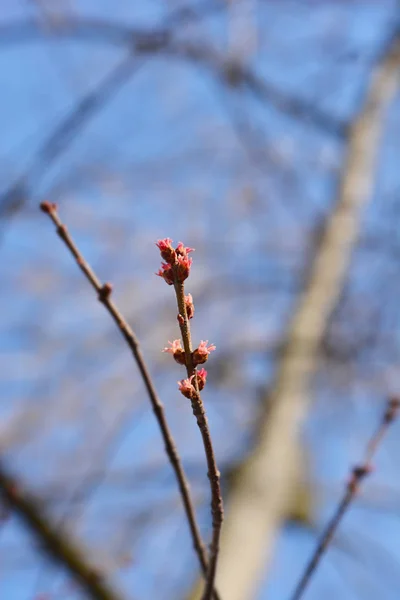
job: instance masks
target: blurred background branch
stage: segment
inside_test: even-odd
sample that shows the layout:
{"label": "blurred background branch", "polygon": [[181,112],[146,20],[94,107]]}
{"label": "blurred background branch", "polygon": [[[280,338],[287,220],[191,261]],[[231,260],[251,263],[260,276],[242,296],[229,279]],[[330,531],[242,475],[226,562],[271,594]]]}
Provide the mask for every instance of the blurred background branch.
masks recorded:
{"label": "blurred background branch", "polygon": [[[300,426],[312,401],[310,384],[318,366],[319,350],[330,315],[334,309],[344,283],[366,203],[370,200],[376,171],[376,158],[380,137],[385,126],[387,113],[398,87],[400,68],[400,46],[397,37],[374,73],[363,105],[350,130],[346,162],[344,167],[336,205],[327,221],[298,307],[288,332],[286,346],[271,390],[264,399],[264,409],[258,417],[262,424],[250,455],[235,473],[235,485],[228,498],[227,518],[224,526],[217,583],[223,597],[233,600],[245,600],[254,596],[265,568],[265,563],[271,559],[277,531],[293,507],[293,491],[306,476],[296,457],[301,453],[298,439]],[[246,548],[246,553],[238,552],[238,548]]]}
{"label": "blurred background branch", "polygon": [[[176,377],[161,350],[175,333],[171,300],[152,275],[159,263],[153,241],[167,235],[196,247],[194,275],[188,290],[196,299],[196,322],[192,332],[196,344],[207,331],[218,349],[209,360],[206,407],[226,498],[233,498],[245,472],[279,436],[271,455],[282,461],[281,469],[263,471],[257,484],[267,499],[259,504],[261,522],[241,564],[231,570],[231,586],[254,548],[257,584],[246,600],[273,600],[289,597],[318,536],[339,500],[349,463],[358,456],[386,398],[399,386],[399,184],[397,163],[400,115],[395,58],[392,69],[387,62],[399,33],[399,4],[390,0],[321,1],[303,0],[180,0],[110,3],[106,0],[4,0],[0,17],[0,79],[2,85],[0,159],[3,183],[0,193],[2,280],[0,338],[0,450],[5,464],[28,489],[52,523],[60,524],[92,557],[95,548],[97,569],[111,577],[125,598],[174,600],[185,597],[200,573],[177,490],[144,391],[117,333],[36,211],[39,198],[57,202],[101,280],[113,280],[120,310],[135,327],[189,478],[201,536],[210,541],[208,486],[197,432],[176,390]],[[393,432],[378,457],[377,471],[355,502],[307,592],[311,600],[327,597],[397,600],[399,544],[397,438]],[[0,597],[24,600],[45,596],[75,600],[82,597],[68,574],[43,559],[22,521],[11,516],[0,523]],[[330,262],[319,284],[325,298],[310,296],[329,231],[340,229]],[[315,303],[319,326],[296,334],[295,321]],[[361,205],[349,213],[338,208],[349,191],[358,195]],[[282,492],[285,502],[268,510],[269,500]],[[284,377],[283,364],[290,365],[289,377]],[[287,398],[278,409],[280,393]],[[247,508],[253,512],[255,493]],[[278,484],[268,485],[273,473]]]}
{"label": "blurred background branch", "polygon": [[55,527],[44,513],[40,499],[34,499],[24,490],[22,484],[8,473],[4,465],[0,462],[0,492],[3,500],[19,517],[36,538],[39,545],[49,556],[54,561],[69,572],[73,579],[85,590],[87,597],[96,600],[121,600],[121,596],[106,583],[104,575],[95,567],[88,563],[87,551],[80,548],[65,531]]}

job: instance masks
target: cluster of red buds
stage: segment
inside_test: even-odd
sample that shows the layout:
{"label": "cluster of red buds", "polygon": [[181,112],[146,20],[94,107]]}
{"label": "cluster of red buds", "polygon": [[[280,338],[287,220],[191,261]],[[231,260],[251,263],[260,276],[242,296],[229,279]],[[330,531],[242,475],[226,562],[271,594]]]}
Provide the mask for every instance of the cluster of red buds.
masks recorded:
{"label": "cluster of red buds", "polygon": [[189,253],[194,251],[194,249],[189,247],[185,247],[181,241],[175,249],[172,246],[172,240],[168,238],[157,240],[156,244],[160,251],[161,256],[164,261],[156,274],[164,279],[168,285],[173,285],[175,282],[182,283],[186,280],[189,275],[192,262],[192,258],[188,257]]}
{"label": "cluster of red buds", "polygon": [[[208,340],[206,341],[201,341],[198,347],[192,352],[192,356],[193,366],[196,366],[200,364],[204,364],[208,359],[209,354],[216,349],[216,345],[209,345],[207,348]],[[181,344],[181,340],[177,339],[172,342],[169,341],[170,347],[164,347],[163,352],[172,354],[174,359],[178,364],[185,365],[185,354]]]}
{"label": "cluster of red buds", "polygon": [[[160,251],[161,257],[163,261],[160,269],[156,274],[164,279],[169,286],[178,283],[183,283],[189,275],[192,263],[192,259],[187,255],[195,249],[189,247],[185,247],[180,241],[174,250],[171,238],[157,240],[156,245]],[[184,396],[188,398],[195,398],[196,391],[194,382],[200,392],[205,386],[207,375],[207,371],[203,368],[191,375],[191,376],[178,382],[179,389]],[[202,340],[196,349],[191,352],[191,364],[194,368],[205,363],[208,359],[209,354],[217,348],[212,344],[208,345],[208,341]],[[163,352],[170,353],[178,364],[182,365],[186,365],[185,351],[179,338],[169,343],[169,347],[164,347]],[[194,308],[193,299],[191,294],[186,294],[184,298],[187,319],[193,318],[194,314]],[[185,321],[184,315],[178,314],[178,322],[182,326]]]}
{"label": "cluster of red buds", "polygon": [[189,378],[178,381],[178,387],[180,392],[186,397],[190,399],[196,396],[196,390],[193,384],[193,380],[196,374],[196,378],[199,391],[203,389],[205,385],[207,377],[207,371],[203,368],[202,368]]}

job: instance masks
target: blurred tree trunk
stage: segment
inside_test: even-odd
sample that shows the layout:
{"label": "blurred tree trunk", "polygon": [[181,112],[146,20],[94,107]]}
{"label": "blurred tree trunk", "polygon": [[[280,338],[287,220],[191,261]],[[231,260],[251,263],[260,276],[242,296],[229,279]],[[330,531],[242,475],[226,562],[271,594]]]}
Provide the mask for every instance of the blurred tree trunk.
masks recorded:
{"label": "blurred tree trunk", "polygon": [[[343,169],[336,205],[324,229],[306,285],[288,331],[286,344],[277,372],[272,392],[264,397],[262,420],[256,444],[250,456],[236,471],[235,481],[227,500],[227,516],[224,525],[217,577],[217,587],[223,600],[248,600],[254,598],[271,558],[277,533],[288,514],[293,511],[293,503],[299,481],[298,463],[299,447],[299,431],[312,400],[310,386],[318,365],[318,352],[327,323],[342,290],[354,246],[357,240],[363,210],[372,195],[380,137],[384,128],[385,118],[398,86],[400,59],[400,44],[396,36],[373,71],[363,106],[349,128],[347,155]],[[198,598],[197,585],[189,597],[193,600]]]}

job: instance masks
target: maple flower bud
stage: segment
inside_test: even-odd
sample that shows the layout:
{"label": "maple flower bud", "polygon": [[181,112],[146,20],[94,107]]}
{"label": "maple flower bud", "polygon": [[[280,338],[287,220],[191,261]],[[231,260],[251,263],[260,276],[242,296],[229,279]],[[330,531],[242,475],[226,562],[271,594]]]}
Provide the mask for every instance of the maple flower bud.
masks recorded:
{"label": "maple flower bud", "polygon": [[194,314],[194,306],[192,296],[191,294],[188,294],[184,296],[185,302],[187,317],[189,319],[193,318]]}
{"label": "maple flower bud", "polygon": [[205,363],[208,359],[209,354],[216,349],[216,345],[211,345],[207,347],[208,341],[201,341],[197,349],[192,352],[192,358],[194,366]]}
{"label": "maple flower bud", "polygon": [[53,213],[57,210],[57,206],[55,203],[47,202],[49,201],[44,201],[40,203],[40,209],[45,213],[49,214]]}
{"label": "maple flower bud", "polygon": [[181,341],[182,340],[178,339],[171,342],[167,342],[170,344],[170,348],[166,347],[162,350],[162,352],[166,352],[172,354],[175,361],[179,364],[184,365],[185,363],[185,354],[183,349],[181,345]]}
{"label": "maple flower bud", "polygon": [[182,242],[179,242],[177,247],[176,247],[175,251],[177,255],[187,256],[189,253],[194,251],[194,248],[189,247],[185,247]]}
{"label": "maple flower bud", "polygon": [[174,250],[171,244],[173,239],[167,238],[164,239],[161,239],[156,242],[156,246],[159,248],[161,256],[167,263],[172,264],[175,262],[176,255]]}
{"label": "maple flower bud", "polygon": [[192,383],[192,381],[194,377],[194,374],[190,377],[177,382],[178,383],[179,391],[186,397],[190,399],[196,396],[196,391]]}
{"label": "maple flower bud", "polygon": [[156,274],[164,279],[168,285],[173,285],[174,281],[174,277],[173,272],[171,265],[165,263],[161,263],[161,268]]}
{"label": "maple flower bud", "polygon": [[192,263],[192,259],[185,255],[177,255],[177,262],[175,266],[175,270],[177,281],[182,284],[189,275]]}
{"label": "maple flower bud", "polygon": [[198,371],[197,372],[197,382],[199,390],[199,391],[203,390],[204,387],[206,383],[207,375],[207,371],[203,368]]}

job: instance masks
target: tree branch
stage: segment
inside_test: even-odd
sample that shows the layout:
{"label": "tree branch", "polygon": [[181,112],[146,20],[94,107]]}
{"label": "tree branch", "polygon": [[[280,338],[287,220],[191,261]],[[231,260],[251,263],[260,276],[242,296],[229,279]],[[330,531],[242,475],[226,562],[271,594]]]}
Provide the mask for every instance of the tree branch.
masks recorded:
{"label": "tree branch", "polygon": [[[48,202],[41,202],[41,210],[48,215],[56,227],[57,233],[75,259],[79,267],[97,294],[99,300],[111,316],[126,342],[133,355],[149,397],[164,443],[166,453],[175,474],[193,542],[194,548],[197,554],[202,572],[206,575],[208,568],[207,554],[196,519],[194,506],[191,498],[190,489],[177,448],[166,418],[163,405],[159,398],[141,352],[140,346],[135,334],[111,298],[112,288],[110,283],[102,284],[97,276],[82,255],[70,235],[65,225],[61,222],[56,209],[56,205]],[[214,591],[214,599],[218,600],[218,595]]]}
{"label": "tree branch", "polygon": [[184,346],[185,363],[188,379],[193,378],[195,393],[191,398],[191,406],[201,434],[207,462],[211,494],[211,507],[213,531],[212,541],[210,547],[210,555],[205,587],[202,600],[208,600],[215,595],[214,585],[220,542],[220,538],[223,519],[223,503],[220,482],[220,473],[218,469],[204,405],[201,397],[197,380],[197,370],[192,358],[192,346],[190,325],[185,303],[184,283],[180,283],[174,271],[174,285],[179,313],[178,320]]}
{"label": "tree branch", "polygon": [[400,405],[399,399],[395,398],[388,401],[387,407],[380,424],[377,430],[371,439],[367,447],[363,463],[353,469],[342,498],[335,513],[323,533],[301,577],[290,600],[300,600],[319,564],[322,558],[329,546],[346,512],[359,491],[360,483],[365,477],[371,473],[372,468],[371,461],[390,426],[397,416]]}
{"label": "tree branch", "polygon": [[8,473],[2,461],[0,459],[0,494],[3,500],[20,518],[37,539],[50,558],[64,568],[68,570],[72,577],[93,600],[121,600],[121,596],[106,583],[104,578],[97,568],[93,567],[88,561],[82,550],[70,537],[66,532],[54,526],[45,514],[38,501],[25,492],[19,482]]}
{"label": "tree branch", "polygon": [[30,166],[0,197],[0,217],[10,216],[21,208],[25,203],[30,193],[30,189],[38,185],[49,168],[68,147],[80,132],[82,128],[87,122],[110,98],[127,80],[132,73],[134,67],[133,56],[129,55],[122,60],[100,83],[98,87],[88,93],[55,129],[51,133],[38,150]]}
{"label": "tree branch", "polygon": [[[373,73],[362,109],[350,129],[347,158],[344,166],[336,205],[326,225],[319,244],[306,286],[288,332],[287,341],[276,376],[272,392],[264,406],[269,417],[262,420],[257,443],[238,475],[238,480],[228,500],[227,518],[222,536],[217,585],[222,596],[234,600],[248,600],[254,596],[272,554],[276,534],[286,516],[296,480],[296,458],[299,430],[312,400],[310,385],[317,368],[319,348],[329,318],[334,308],[344,283],[353,248],[357,240],[363,210],[371,196],[380,138],[388,108],[398,87],[400,59],[400,44],[397,38]],[[237,548],[245,548],[246,552],[238,552]]]}
{"label": "tree branch", "polygon": [[191,13],[182,9],[168,19],[166,27],[155,29],[148,31],[106,21],[93,19],[64,19],[55,25],[42,29],[34,19],[21,20],[0,27],[0,45],[35,41],[47,38],[93,41],[120,45],[127,48],[129,55],[101,82],[100,86],[82,99],[48,137],[35,155],[30,166],[0,197],[0,217],[11,216],[23,207],[29,197],[30,189],[38,185],[49,167],[66,150],[85,124],[110,98],[129,77],[132,72],[134,55],[151,56],[162,53],[199,64],[216,75],[218,80],[229,86],[243,86],[262,102],[268,102],[277,110],[290,116],[295,119],[306,120],[309,125],[322,130],[340,139],[344,139],[347,131],[347,124],[339,121],[310,102],[283,91],[265,82],[250,69],[227,61],[225,57],[204,46],[173,40],[173,26],[178,24]]}

